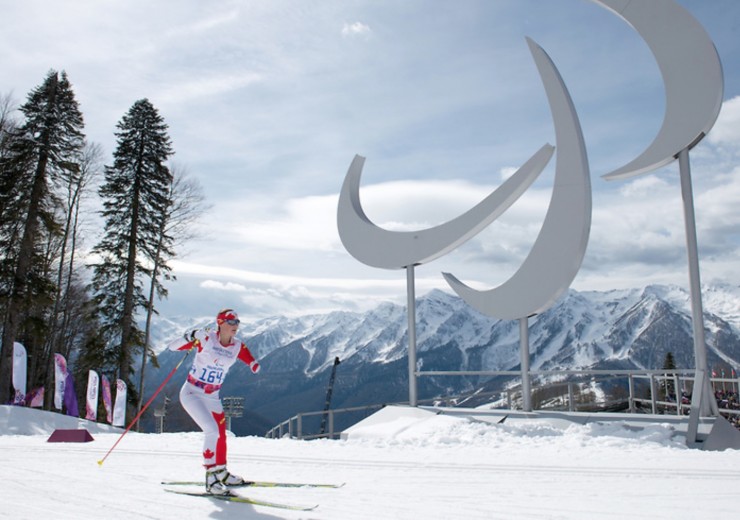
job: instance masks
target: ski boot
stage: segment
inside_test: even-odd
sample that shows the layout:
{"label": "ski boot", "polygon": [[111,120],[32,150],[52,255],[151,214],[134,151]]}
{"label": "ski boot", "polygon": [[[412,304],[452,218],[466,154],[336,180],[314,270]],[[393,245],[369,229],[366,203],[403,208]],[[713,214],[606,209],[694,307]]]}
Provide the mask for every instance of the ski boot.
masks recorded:
{"label": "ski boot", "polygon": [[229,487],[241,487],[250,485],[252,482],[244,480],[242,477],[229,473],[225,465],[215,466],[207,470],[206,475],[206,492],[219,495],[229,495]]}

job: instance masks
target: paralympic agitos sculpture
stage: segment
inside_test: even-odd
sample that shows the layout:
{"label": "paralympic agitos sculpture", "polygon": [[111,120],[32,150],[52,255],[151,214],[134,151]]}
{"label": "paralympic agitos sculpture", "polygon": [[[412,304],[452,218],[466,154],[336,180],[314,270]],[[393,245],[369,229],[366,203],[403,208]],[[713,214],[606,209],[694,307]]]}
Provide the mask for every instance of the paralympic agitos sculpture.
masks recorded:
{"label": "paralympic agitos sculpture", "polygon": [[[700,389],[706,391],[709,385],[701,382],[706,365],[695,227],[687,151],[697,144],[716,121],[722,101],[723,81],[721,65],[714,45],[700,24],[685,10],[672,0],[591,0],[610,10],[632,25],[649,46],[658,64],[665,85],[666,109],[662,127],[653,141],[642,154],[622,167],[604,176],[607,180],[620,179],[650,172],[678,158],[683,192],[692,301],[697,377]],[[591,190],[588,160],[577,114],[564,83],[554,64],[542,48],[528,38],[528,43],[546,91],[555,127],[557,157],[555,179],[550,205],[540,232],[529,254],[518,271],[502,285],[486,291],[473,290],[451,274],[443,274],[451,287],[471,306],[488,315],[502,319],[521,319],[542,312],[554,303],[571,284],[580,267],[586,250],[591,222]],[[409,326],[409,352],[410,402],[416,404],[415,374],[415,353],[414,266],[433,260],[451,251],[486,227],[510,206],[531,184],[548,162],[553,150],[546,144],[499,188],[471,210],[451,221],[433,228],[414,232],[393,232],[378,227],[367,218],[360,203],[359,184],[364,159],[358,156],[352,161],[340,194],[337,218],[340,237],[347,251],[360,261],[374,267],[407,270]],[[700,390],[691,411],[698,415],[700,406],[707,413],[710,399],[702,399]]]}

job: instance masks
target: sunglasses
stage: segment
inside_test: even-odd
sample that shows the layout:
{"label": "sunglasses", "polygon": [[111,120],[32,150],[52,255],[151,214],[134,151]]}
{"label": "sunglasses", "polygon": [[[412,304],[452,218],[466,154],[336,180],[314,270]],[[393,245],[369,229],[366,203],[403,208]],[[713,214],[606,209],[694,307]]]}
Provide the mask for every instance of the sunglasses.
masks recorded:
{"label": "sunglasses", "polygon": [[226,323],[233,326],[234,325],[238,325],[240,324],[240,320],[238,319],[229,319],[225,320],[225,324]]}

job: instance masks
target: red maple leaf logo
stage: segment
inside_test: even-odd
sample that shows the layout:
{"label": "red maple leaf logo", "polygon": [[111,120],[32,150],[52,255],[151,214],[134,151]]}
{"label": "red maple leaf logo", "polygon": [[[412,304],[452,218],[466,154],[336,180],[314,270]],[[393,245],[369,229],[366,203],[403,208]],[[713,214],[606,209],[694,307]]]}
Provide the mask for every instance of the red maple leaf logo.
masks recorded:
{"label": "red maple leaf logo", "polygon": [[214,453],[209,449],[206,449],[203,453],[203,457],[206,459],[210,459],[214,457]]}

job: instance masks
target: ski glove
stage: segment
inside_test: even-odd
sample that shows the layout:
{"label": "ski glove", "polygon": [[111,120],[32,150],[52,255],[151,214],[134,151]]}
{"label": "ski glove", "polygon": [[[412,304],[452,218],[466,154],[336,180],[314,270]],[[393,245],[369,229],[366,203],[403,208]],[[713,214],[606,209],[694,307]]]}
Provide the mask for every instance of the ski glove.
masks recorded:
{"label": "ski glove", "polygon": [[260,370],[260,366],[258,362],[256,361],[252,361],[249,365],[250,368],[254,374],[258,373]]}

